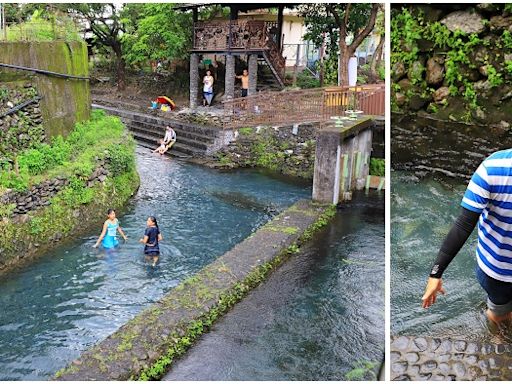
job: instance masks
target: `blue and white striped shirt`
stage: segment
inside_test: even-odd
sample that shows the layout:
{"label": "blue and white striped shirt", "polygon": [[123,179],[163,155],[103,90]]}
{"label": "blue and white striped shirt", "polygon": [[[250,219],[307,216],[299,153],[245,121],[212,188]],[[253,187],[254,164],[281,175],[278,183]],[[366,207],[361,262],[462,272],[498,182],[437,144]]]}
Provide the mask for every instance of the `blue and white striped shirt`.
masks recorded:
{"label": "blue and white striped shirt", "polygon": [[512,282],[512,148],[494,153],[483,161],[472,177],[461,203],[462,207],[475,212],[481,213],[478,224],[478,243],[476,253],[478,265],[487,275],[495,279],[506,282]]}

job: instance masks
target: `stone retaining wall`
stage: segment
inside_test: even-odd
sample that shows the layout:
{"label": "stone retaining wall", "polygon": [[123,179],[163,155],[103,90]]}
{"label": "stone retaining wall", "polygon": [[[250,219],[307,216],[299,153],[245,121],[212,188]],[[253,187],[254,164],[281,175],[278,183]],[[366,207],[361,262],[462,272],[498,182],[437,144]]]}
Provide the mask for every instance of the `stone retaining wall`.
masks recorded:
{"label": "stone retaining wall", "polygon": [[310,238],[315,230],[326,224],[335,211],[330,207],[314,205],[308,201],[300,201],[282,213],[239,244],[195,275],[187,279],[152,306],[146,309],[112,335],[85,353],[66,368],[56,374],[57,380],[123,380],[140,378],[147,379],[157,379],[167,370],[173,359],[181,354],[220,316],[239,300],[253,287],[263,280],[267,274],[285,260],[286,256],[297,251],[299,245]]}
{"label": "stone retaining wall", "polygon": [[[392,106],[394,111],[417,112],[433,114],[444,120],[461,121],[474,121],[506,130],[510,129],[510,110],[512,105],[512,16],[506,4],[475,3],[469,4],[453,4],[442,4],[394,5],[392,18],[397,24],[393,26],[392,36],[391,73]],[[409,11],[406,17],[401,14],[405,8]]]}
{"label": "stone retaining wall", "polygon": [[[0,204],[10,205],[14,205],[10,216],[14,217],[20,215],[24,215],[31,211],[50,205],[50,200],[70,182],[66,177],[58,177],[53,179],[44,181],[31,187],[26,191],[20,192],[12,190],[7,190],[2,194],[0,194]],[[104,181],[109,173],[105,161],[99,163],[97,168],[87,180],[87,188],[93,187],[96,183]]]}
{"label": "stone retaining wall", "polygon": [[215,156],[226,168],[241,167],[250,167],[255,166],[269,168],[289,176],[297,176],[308,179],[312,179],[315,159],[315,148],[318,125],[310,123],[281,126],[264,126],[252,128],[242,128],[238,130],[238,138],[226,147],[218,151]]}
{"label": "stone retaining wall", "polygon": [[[45,140],[45,132],[43,126],[43,121],[41,108],[39,100],[12,114],[7,115],[0,119],[0,161],[3,158],[11,158],[13,154],[28,148]],[[21,80],[13,82],[0,83],[0,114],[4,113],[15,106],[19,105],[34,98],[38,93],[33,83],[29,80]]]}

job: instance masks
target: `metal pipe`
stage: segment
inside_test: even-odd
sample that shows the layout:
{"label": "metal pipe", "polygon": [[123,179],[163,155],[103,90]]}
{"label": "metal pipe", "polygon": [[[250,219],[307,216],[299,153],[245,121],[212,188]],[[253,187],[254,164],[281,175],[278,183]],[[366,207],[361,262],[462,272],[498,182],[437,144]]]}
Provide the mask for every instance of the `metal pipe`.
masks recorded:
{"label": "metal pipe", "polygon": [[66,74],[59,73],[51,71],[44,70],[33,68],[14,65],[7,64],[3,63],[0,63],[0,67],[29,71],[42,74],[58,77],[65,78],[81,80],[90,80],[90,78],[88,77],[78,76]]}
{"label": "metal pipe", "polygon": [[33,103],[42,99],[42,97],[41,96],[37,96],[32,99],[24,102],[8,110],[0,115],[0,118],[2,118],[15,112]]}

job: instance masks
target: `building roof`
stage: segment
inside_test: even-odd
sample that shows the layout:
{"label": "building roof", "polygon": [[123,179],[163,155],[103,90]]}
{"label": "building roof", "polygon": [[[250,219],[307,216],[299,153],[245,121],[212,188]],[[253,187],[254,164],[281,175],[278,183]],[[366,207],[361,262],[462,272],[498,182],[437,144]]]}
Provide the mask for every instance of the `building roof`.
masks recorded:
{"label": "building roof", "polygon": [[245,12],[253,10],[260,9],[276,8],[282,5],[284,8],[293,9],[301,3],[285,3],[287,4],[279,3],[217,3],[184,3],[174,7],[174,9],[181,10],[186,10],[217,5],[221,5],[223,7],[228,7],[236,9],[240,12]]}

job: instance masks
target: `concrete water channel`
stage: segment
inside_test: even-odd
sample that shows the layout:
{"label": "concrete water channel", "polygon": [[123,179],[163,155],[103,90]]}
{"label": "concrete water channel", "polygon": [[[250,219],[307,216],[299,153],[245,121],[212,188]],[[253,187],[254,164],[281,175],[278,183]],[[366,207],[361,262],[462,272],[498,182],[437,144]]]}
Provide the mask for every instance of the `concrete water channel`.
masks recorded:
{"label": "concrete water channel", "polygon": [[[120,223],[131,238],[114,254],[106,254],[91,247],[97,236],[99,228],[88,235],[64,244],[26,267],[3,277],[0,283],[0,366],[0,380],[45,380],[111,334],[141,311],[155,303],[179,284],[253,233],[264,224],[297,201],[311,196],[311,187],[300,182],[276,179],[256,170],[223,173],[178,161],[151,155],[147,149],[137,148],[137,161],[142,185],[135,199],[120,213]],[[383,348],[383,332],[374,331],[383,320],[383,297],[376,288],[370,304],[362,307],[358,301],[349,300],[336,303],[337,296],[332,292],[340,292],[339,278],[345,273],[354,274],[366,272],[367,268],[375,272],[373,286],[383,288],[384,249],[382,211],[372,208],[370,212],[348,221],[338,233],[354,242],[345,242],[346,250],[327,235],[321,235],[328,240],[319,251],[306,251],[296,266],[285,264],[278,272],[296,288],[286,291],[289,302],[302,304],[284,311],[271,322],[262,318],[262,323],[274,327],[275,334],[283,334],[279,344],[286,361],[287,345],[306,351],[301,357],[308,364],[301,377],[319,378],[323,376],[340,379],[356,365],[362,362],[372,362],[376,368],[381,361]],[[163,230],[162,257],[156,269],[146,264],[136,239],[143,234],[146,216],[155,213]],[[368,254],[360,249],[366,220],[377,222],[372,233],[376,240],[366,260],[342,261]],[[286,329],[297,320],[293,315],[298,313],[302,315],[303,332],[291,336]],[[366,326],[345,320],[355,314],[372,319]],[[258,378],[258,369],[239,373],[249,379]],[[318,327],[318,313],[329,314],[330,320]],[[322,366],[329,349],[334,356],[327,370]],[[276,369],[271,376],[278,378],[292,377],[287,372]],[[288,235],[269,227],[268,238]],[[270,304],[279,293],[272,290],[264,294]],[[281,218],[284,227],[293,213]],[[257,341],[242,331],[240,336]],[[314,259],[318,269],[308,267]],[[217,335],[215,329],[206,336]],[[290,353],[290,359],[296,359],[294,353]],[[224,351],[233,353],[226,345]],[[326,233],[334,230],[330,226]],[[301,298],[308,298],[303,304]],[[323,353],[315,353],[320,348]]]}
{"label": "concrete water channel", "polygon": [[494,151],[510,147],[510,140],[505,132],[489,132],[488,128],[438,122],[419,119],[404,119],[393,124],[392,166],[391,217],[391,332],[392,336],[391,353],[391,379],[396,380],[508,380],[512,379],[510,354],[512,339],[510,330],[498,330],[488,324],[484,313],[486,296],[476,279],[475,272],[476,263],[475,254],[477,235],[476,230],[443,275],[443,285],[447,292],[446,296],[441,296],[433,307],[426,310],[421,308],[421,299],[430,268],[444,238],[460,211],[460,203],[469,179],[482,160]]}

